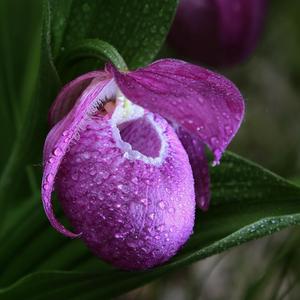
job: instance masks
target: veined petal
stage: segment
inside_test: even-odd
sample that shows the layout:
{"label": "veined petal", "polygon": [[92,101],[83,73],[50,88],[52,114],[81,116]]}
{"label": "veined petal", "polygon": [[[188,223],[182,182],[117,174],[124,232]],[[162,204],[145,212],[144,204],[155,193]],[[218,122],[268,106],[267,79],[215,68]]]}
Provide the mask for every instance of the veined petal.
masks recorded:
{"label": "veined petal", "polygon": [[194,137],[183,129],[179,127],[176,132],[188,155],[190,163],[192,168],[195,185],[196,202],[198,207],[204,211],[207,211],[209,206],[211,196],[210,189],[210,181],[209,168],[207,160],[205,153],[205,146],[201,140],[197,137]]}
{"label": "veined petal", "polygon": [[173,123],[176,123],[189,132],[200,138],[213,152],[215,156],[214,164],[218,164],[222,154],[237,131],[242,121],[244,113],[244,102],[240,93],[233,83],[222,76],[200,67],[179,60],[171,59],[162,59],[144,68],[141,68],[133,72],[121,73],[111,65],[107,66],[108,71],[112,72],[119,87],[125,96],[132,101],[150,110],[159,114]]}
{"label": "veined petal", "polygon": [[115,96],[116,90],[116,86],[113,79],[104,79],[101,77],[95,77],[86,89],[82,93],[77,100],[70,112],[58,123],[54,127],[47,136],[44,148],[44,170],[42,182],[42,199],[45,211],[48,218],[53,227],[63,234],[70,237],[75,237],[79,234],[72,233],[56,220],[53,210],[51,200],[51,196],[54,186],[54,182],[60,165],[64,156],[76,138],[76,134],[78,134],[87,119],[93,114],[99,103],[107,98],[111,98]]}

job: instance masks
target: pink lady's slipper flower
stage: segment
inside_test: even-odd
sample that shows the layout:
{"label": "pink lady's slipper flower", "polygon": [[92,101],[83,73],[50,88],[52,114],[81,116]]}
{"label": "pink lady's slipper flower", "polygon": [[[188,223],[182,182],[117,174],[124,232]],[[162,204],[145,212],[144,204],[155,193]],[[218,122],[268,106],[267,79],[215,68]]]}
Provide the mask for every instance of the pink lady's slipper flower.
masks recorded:
{"label": "pink lady's slipper flower", "polygon": [[175,19],[169,35],[169,42],[178,52],[195,60],[215,66],[226,65],[232,65],[241,62],[251,54],[255,47],[262,31],[267,9],[267,0],[181,0],[179,4]]}
{"label": "pink lady's slipper flower", "polygon": [[[177,252],[190,236],[193,230],[196,202],[202,210],[207,210],[210,196],[208,166],[204,151],[205,143],[214,153],[214,164],[218,163],[223,152],[239,128],[244,112],[244,102],[238,90],[229,80],[208,70],[178,60],[166,59],[155,62],[148,66],[132,72],[120,72],[113,65],[108,65],[105,71],[97,71],[86,74],[67,84],[59,94],[50,111],[50,123],[54,126],[46,138],[44,150],[44,172],[42,184],[42,197],[45,211],[53,227],[64,235],[71,237],[81,237],[91,250],[104,260],[124,269],[146,269],[165,262]],[[51,193],[55,187],[61,204],[76,233],[71,232],[58,222],[54,215],[51,202]]]}

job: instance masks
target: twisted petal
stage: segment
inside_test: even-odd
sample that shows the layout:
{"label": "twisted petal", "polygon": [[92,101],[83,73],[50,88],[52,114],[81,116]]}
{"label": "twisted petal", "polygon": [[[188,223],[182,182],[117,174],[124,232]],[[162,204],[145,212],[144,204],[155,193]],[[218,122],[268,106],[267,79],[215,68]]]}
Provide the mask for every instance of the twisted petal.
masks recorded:
{"label": "twisted petal", "polygon": [[244,104],[242,96],[234,84],[222,76],[200,67],[179,60],[169,59],[166,59],[155,62],[148,66],[129,73],[121,73],[111,65],[107,66],[108,71],[112,72],[119,87],[128,99],[154,112],[157,112],[162,116],[172,122],[179,125],[189,133],[193,134],[206,144],[213,152],[215,156],[214,164],[218,164],[222,154],[239,128],[244,114]]}
{"label": "twisted petal", "polygon": [[199,208],[200,208],[204,211],[207,211],[209,206],[211,194],[210,193],[210,181],[209,168],[205,153],[205,147],[199,138],[195,138],[187,132],[181,128],[178,128],[176,131],[178,136],[186,151],[189,157],[189,161],[192,168],[195,185],[196,202]]}
{"label": "twisted petal", "polygon": [[47,137],[44,148],[44,170],[42,182],[42,198],[45,211],[47,216],[53,227],[57,229],[60,232],[70,237],[75,237],[79,235],[71,232],[58,222],[54,215],[51,200],[51,196],[55,178],[62,160],[65,154],[69,148],[72,141],[76,138],[76,134],[80,129],[86,118],[93,113],[96,105],[107,97],[112,97],[116,91],[116,87],[113,79],[101,76],[99,77],[95,77],[86,89],[82,93],[77,100],[75,104],[68,114],[58,123],[51,130]]}
{"label": "twisted petal", "polygon": [[77,78],[64,86],[50,108],[48,119],[51,126],[53,126],[65,116],[72,108],[77,100],[85,89],[91,82],[95,77],[103,77],[103,79],[107,78],[108,74],[104,72],[98,71],[94,71],[85,74]]}

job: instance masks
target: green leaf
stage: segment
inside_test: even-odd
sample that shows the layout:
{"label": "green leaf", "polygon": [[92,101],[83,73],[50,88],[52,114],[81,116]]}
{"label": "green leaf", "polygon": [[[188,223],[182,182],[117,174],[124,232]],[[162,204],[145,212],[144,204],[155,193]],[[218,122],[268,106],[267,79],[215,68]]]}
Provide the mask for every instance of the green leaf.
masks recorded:
{"label": "green leaf", "polygon": [[76,41],[85,39],[96,38],[106,41],[115,47],[120,53],[131,69],[148,63],[152,61],[160,49],[168,31],[177,6],[178,0],[165,0],[161,1],[139,0],[112,0],[108,1],[104,0],[91,1],[73,0],[62,1],[58,0],[53,0],[49,2],[52,9],[52,23],[53,53],[56,58],[64,49],[71,48]]}
{"label": "green leaf", "polygon": [[[212,169],[212,190],[213,194],[212,205],[207,213],[198,212],[194,234],[181,252],[165,265],[143,272],[123,272],[103,264],[89,253],[82,244],[80,240],[69,240],[56,233],[52,230],[42,214],[42,207],[35,208],[36,214],[29,215],[21,229],[6,236],[6,242],[0,250],[0,264],[2,268],[1,299],[15,299],[22,294],[31,299],[69,298],[76,299],[89,299],[110,298],[142,285],[167,273],[201,259],[224,251],[245,242],[265,236],[282,229],[293,225],[300,224],[300,188],[255,164],[231,153],[227,153],[224,157],[220,166]],[[45,271],[57,269],[61,271]],[[17,279],[23,278],[13,284]]]}
{"label": "green leaf", "polygon": [[[36,95],[39,70],[40,48],[40,25],[42,21],[41,12],[41,5],[32,0],[26,1],[26,3],[20,3],[16,0],[9,1],[5,0],[0,3],[0,29],[1,35],[0,44],[0,54],[2,58],[0,65],[0,79],[1,83],[0,96],[1,100],[0,109],[0,137],[2,142],[0,149],[0,235],[2,229],[1,225],[5,214],[6,209],[10,208],[11,202],[17,200],[21,194],[23,196],[29,192],[26,183],[26,172],[23,171],[28,163],[32,162],[35,152],[32,146],[32,142],[31,138],[35,135],[34,129],[38,116],[37,110],[39,106]],[[35,142],[37,145],[37,136],[35,136]],[[16,19],[19,23],[16,27]]]}
{"label": "green leaf", "polygon": [[[18,12],[22,18],[19,25],[24,24],[23,28],[27,27],[28,21],[27,17],[31,15],[36,16],[34,23],[35,26],[28,26],[34,31],[31,31],[31,39],[25,40],[23,45],[18,43],[18,37],[21,42],[23,31],[16,33],[16,37],[10,45],[9,51],[13,54],[16,53],[16,59],[20,63],[14,67],[15,60],[11,61],[7,69],[11,71],[11,84],[13,93],[6,92],[9,96],[8,101],[12,106],[12,113],[15,117],[14,126],[10,125],[1,127],[0,129],[2,133],[6,132],[13,137],[13,142],[7,145],[7,151],[0,154],[3,160],[0,177],[0,224],[3,219],[2,215],[6,212],[17,199],[22,199],[30,194],[26,171],[27,166],[41,161],[41,151],[45,134],[47,130],[47,119],[46,119],[48,108],[54,97],[60,84],[52,59],[49,45],[50,31],[50,23],[49,8],[46,2],[37,2],[32,0],[18,6],[15,0],[11,2],[6,1],[1,3],[9,18],[6,18],[8,28],[15,28],[13,23],[17,18]],[[44,17],[43,35],[41,39],[42,13]],[[18,56],[17,53],[23,53],[19,48],[24,46],[24,55]],[[6,110],[9,110],[9,104],[5,103]],[[26,18],[23,13],[26,8],[27,13]],[[5,72],[1,70],[1,74],[6,77]]]}
{"label": "green leaf", "polygon": [[78,61],[88,58],[94,58],[99,59],[103,61],[107,61],[108,60],[114,64],[118,69],[125,71],[127,70],[127,66],[122,57],[115,48],[108,43],[97,39],[88,39],[77,42],[73,46],[73,47],[63,52],[63,53],[59,58],[57,63],[57,67],[61,74],[67,71]]}

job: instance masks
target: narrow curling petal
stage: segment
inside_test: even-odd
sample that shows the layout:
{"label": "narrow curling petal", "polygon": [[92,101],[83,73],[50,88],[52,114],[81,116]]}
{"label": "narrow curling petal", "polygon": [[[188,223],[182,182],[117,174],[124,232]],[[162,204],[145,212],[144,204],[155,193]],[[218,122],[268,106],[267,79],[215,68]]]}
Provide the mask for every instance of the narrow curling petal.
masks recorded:
{"label": "narrow curling petal", "polygon": [[192,168],[195,185],[196,202],[198,207],[204,211],[207,211],[209,206],[211,196],[210,189],[210,181],[209,168],[205,152],[205,146],[202,142],[198,137],[194,137],[183,129],[179,127],[176,132],[188,155],[190,164]]}
{"label": "narrow curling petal", "polygon": [[213,152],[215,157],[214,164],[218,164],[222,154],[236,133],[242,121],[244,113],[244,102],[240,93],[233,83],[222,76],[203,68],[179,60],[171,59],[164,59],[155,62],[147,67],[138,69],[134,72],[122,73],[111,65],[106,66],[108,71],[112,72],[119,87],[125,96],[134,102],[146,108],[151,111],[159,114],[170,121],[179,125],[187,131],[196,136],[207,145]]}
{"label": "narrow curling petal", "polygon": [[49,123],[52,128],[55,124],[59,121],[70,111],[81,94],[87,87],[95,77],[103,77],[103,79],[108,78],[108,73],[101,71],[94,71],[85,74],[75,79],[64,86],[56,98],[51,107],[49,113],[48,117]]}
{"label": "narrow curling petal", "polygon": [[105,80],[100,76],[99,78],[95,77],[90,84],[83,92],[77,100],[74,106],[71,110],[50,132],[47,137],[44,148],[44,171],[42,181],[42,199],[45,211],[48,218],[54,228],[63,234],[70,237],[76,237],[79,235],[69,231],[61,224],[57,220],[54,215],[51,200],[51,196],[54,186],[54,182],[60,165],[64,156],[71,146],[76,140],[76,134],[78,134],[85,121],[94,111],[99,103],[106,98],[110,98],[115,95],[116,87],[114,80],[110,78]]}

